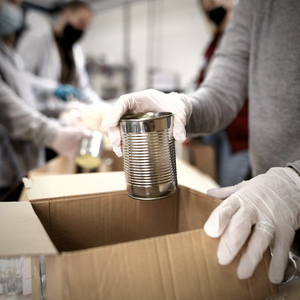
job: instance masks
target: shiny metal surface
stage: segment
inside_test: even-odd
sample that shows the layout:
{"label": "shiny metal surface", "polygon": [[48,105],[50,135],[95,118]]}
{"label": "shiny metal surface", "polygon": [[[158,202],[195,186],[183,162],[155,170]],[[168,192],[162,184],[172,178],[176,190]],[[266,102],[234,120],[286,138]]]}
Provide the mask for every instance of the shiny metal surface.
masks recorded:
{"label": "shiny metal surface", "polygon": [[103,136],[101,132],[99,131],[93,131],[91,137],[89,138],[86,137],[82,139],[82,140],[78,154],[75,159],[76,164],[80,167],[82,168],[82,172],[88,172],[95,169],[99,167],[102,161],[103,145]]}
{"label": "shiny metal surface", "polygon": [[177,180],[175,146],[172,132],[173,124],[172,113],[165,112],[155,113],[149,113],[144,114],[128,115],[123,117],[120,122],[122,139],[123,161],[128,195],[134,199],[143,200],[155,200],[168,197],[175,193],[177,188]]}

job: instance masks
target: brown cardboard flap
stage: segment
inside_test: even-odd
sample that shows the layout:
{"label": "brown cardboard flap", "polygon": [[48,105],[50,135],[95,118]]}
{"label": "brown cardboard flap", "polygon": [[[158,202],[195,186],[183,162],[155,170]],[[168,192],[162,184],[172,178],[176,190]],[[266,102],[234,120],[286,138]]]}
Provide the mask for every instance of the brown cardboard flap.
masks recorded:
{"label": "brown cardboard flap", "polygon": [[[45,297],[49,300],[64,300],[64,298],[62,298],[62,292],[66,287],[66,283],[63,278],[63,277],[65,266],[62,262],[61,257],[59,256],[48,256],[45,261],[46,271],[46,283],[47,297]],[[82,272],[82,276],[88,275],[87,271]],[[33,300],[40,300],[40,298],[33,298]],[[81,299],[88,299],[85,297]],[[77,283],[80,285],[80,282]]]}
{"label": "brown cardboard flap", "polygon": [[[236,299],[251,300],[259,300],[276,293],[276,287],[269,282],[266,269],[270,259],[270,255],[266,253],[263,260],[259,265],[254,274],[249,280],[239,280],[237,276],[237,267],[240,258],[239,254],[230,266],[222,266],[218,264],[216,252],[219,240],[208,237],[202,229],[144,240],[71,253],[63,253],[61,257],[63,261],[62,266],[69,266],[62,272],[64,285],[62,289],[62,300],[83,300],[88,294],[90,299],[157,299],[163,299],[232,300]],[[49,283],[48,288],[53,289],[54,281]],[[89,269],[89,275],[84,273]]]}
{"label": "brown cardboard flap", "polygon": [[219,205],[222,201],[192,189],[187,188],[183,186],[180,186],[179,193],[179,213],[178,230],[179,232],[197,229],[203,228],[205,223],[213,210]]}
{"label": "brown cardboard flap", "polygon": [[176,160],[177,166],[177,172],[178,182],[179,184],[193,189],[201,192],[206,193],[207,190],[211,188],[215,188],[219,187],[219,186],[212,177],[208,176],[212,174],[208,173],[206,174],[205,170],[201,170],[194,166],[193,166],[182,160],[177,158]]}
{"label": "brown cardboard flap", "polygon": [[204,145],[198,142],[193,141],[190,149],[191,157],[191,161],[192,165],[193,165],[206,174],[210,176],[215,180],[217,180],[217,170],[216,163],[215,152],[213,147],[208,145]]}
{"label": "brown cardboard flap", "polygon": [[[45,173],[41,172],[45,176],[41,176],[39,172],[31,172],[29,179],[25,178],[23,179],[27,194],[29,200],[39,199],[56,198],[67,196],[72,196],[97,193],[118,191],[127,189],[126,188],[124,172],[115,172],[95,173],[85,174],[53,175],[52,170],[61,162],[63,166],[57,166],[58,173],[60,172],[60,168],[67,164],[68,160],[62,156],[48,163],[42,170],[49,170]],[[194,167],[179,159],[177,159],[178,180],[179,184],[205,193],[209,188],[213,188],[218,186],[210,177],[202,173]]]}
{"label": "brown cardboard flap", "polygon": [[29,200],[39,199],[58,198],[66,196],[73,196],[97,193],[118,191],[127,189],[126,188],[124,176],[124,172],[108,172],[104,173],[77,174],[34,177],[30,179],[24,178],[23,180]]}
{"label": "brown cardboard flap", "polygon": [[76,171],[76,166],[73,158],[71,158],[63,156],[57,156],[42,167],[31,170],[28,175],[30,178],[34,176],[39,176],[63,174],[74,174]]}
{"label": "brown cardboard flap", "polygon": [[65,197],[54,199],[44,199],[31,201],[34,209],[55,245],[59,251],[70,251],[130,241],[178,232],[178,193],[171,197],[156,201],[138,201],[128,197],[125,191],[120,192],[116,192],[70,197]]}
{"label": "brown cardboard flap", "polygon": [[30,203],[26,202],[19,203],[17,202],[0,202],[0,253],[0,257],[15,256],[28,255],[49,254],[49,255],[58,253],[56,249],[46,232],[38,218],[34,212]]}
{"label": "brown cardboard flap", "polygon": [[49,236],[50,234],[50,223],[50,207],[49,202],[42,202],[44,203],[39,203],[39,205],[32,204],[32,207],[34,210],[39,219]]}
{"label": "brown cardboard flap", "polygon": [[134,200],[128,197],[125,191],[66,197],[51,199],[32,200],[31,202],[35,211],[44,227],[59,251],[66,251],[77,250],[129,241],[202,228],[210,214],[213,210],[221,201],[194,190],[181,186],[176,194],[168,198],[156,201],[140,201]]}

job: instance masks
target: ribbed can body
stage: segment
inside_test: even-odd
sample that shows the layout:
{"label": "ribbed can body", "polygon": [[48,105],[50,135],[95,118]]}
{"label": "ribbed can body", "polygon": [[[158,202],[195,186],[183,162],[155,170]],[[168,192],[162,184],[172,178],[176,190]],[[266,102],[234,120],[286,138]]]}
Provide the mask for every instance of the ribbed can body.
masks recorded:
{"label": "ribbed can body", "polygon": [[174,139],[172,134],[173,122],[172,113],[148,113],[144,114],[132,115],[123,117],[120,122],[121,128],[123,157],[124,169],[127,187],[127,192],[130,197],[141,200],[155,200],[164,198],[173,195],[177,188],[177,183],[176,160]]}

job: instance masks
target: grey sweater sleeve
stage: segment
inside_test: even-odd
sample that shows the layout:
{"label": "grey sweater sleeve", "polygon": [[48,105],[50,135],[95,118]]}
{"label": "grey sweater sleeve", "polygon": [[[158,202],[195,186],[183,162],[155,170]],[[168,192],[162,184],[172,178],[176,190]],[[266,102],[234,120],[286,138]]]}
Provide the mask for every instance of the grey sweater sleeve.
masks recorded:
{"label": "grey sweater sleeve", "polygon": [[3,82],[0,77],[0,103],[1,107],[0,114],[0,122],[1,128],[5,130],[11,137],[23,140],[32,140],[38,145],[52,146],[51,145],[58,131],[60,126],[57,121],[48,118],[24,103],[11,89],[7,84]]}
{"label": "grey sweater sleeve", "polygon": [[186,128],[188,136],[192,136],[208,134],[215,132],[227,126],[235,117],[241,108],[245,100],[248,93],[248,68],[249,59],[252,0],[240,0],[234,10],[233,15],[229,23],[213,62],[204,82],[199,89],[195,92],[188,94],[192,104],[192,114]]}

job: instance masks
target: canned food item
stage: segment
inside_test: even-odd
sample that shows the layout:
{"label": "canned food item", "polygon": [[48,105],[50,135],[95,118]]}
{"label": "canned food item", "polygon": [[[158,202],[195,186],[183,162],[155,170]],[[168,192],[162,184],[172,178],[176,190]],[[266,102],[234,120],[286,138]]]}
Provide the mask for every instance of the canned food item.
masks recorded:
{"label": "canned food item", "polygon": [[93,131],[91,137],[87,138],[88,137],[83,137],[80,147],[79,151],[75,159],[75,163],[82,168],[90,170],[95,169],[99,167],[102,161],[103,140],[103,136],[101,132],[97,131]]}
{"label": "canned food item", "polygon": [[176,163],[175,146],[172,132],[173,128],[173,122],[172,113],[166,112],[149,112],[144,114],[127,115],[122,117],[120,122],[122,141],[123,160],[125,176],[127,187],[127,192],[130,197],[140,200],[156,200],[168,197],[174,194],[177,189],[177,178]]}

